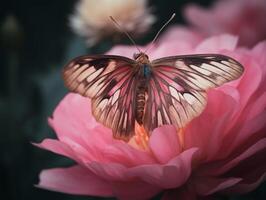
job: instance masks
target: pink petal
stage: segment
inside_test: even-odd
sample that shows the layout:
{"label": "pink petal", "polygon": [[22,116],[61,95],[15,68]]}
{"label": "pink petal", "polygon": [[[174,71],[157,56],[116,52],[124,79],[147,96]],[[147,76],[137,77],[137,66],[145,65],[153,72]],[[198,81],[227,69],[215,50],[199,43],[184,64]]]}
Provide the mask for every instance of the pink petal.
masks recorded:
{"label": "pink petal", "polygon": [[148,54],[150,55],[151,60],[172,55],[173,56],[187,54],[191,54],[194,50],[195,46],[199,44],[203,39],[203,36],[201,35],[197,32],[191,29],[181,26],[173,26],[166,30],[164,34],[160,37],[160,39],[156,48],[152,48],[152,52]]}
{"label": "pink petal", "polygon": [[111,186],[115,196],[120,198],[121,199],[127,199],[125,200],[132,199],[147,199],[153,196],[158,193],[162,190],[160,187],[142,180],[141,177],[130,177],[128,174],[129,169],[117,163],[103,163],[93,162],[86,165],[92,172],[96,174],[101,178],[106,180],[110,183],[110,187]]}
{"label": "pink petal", "polygon": [[196,118],[186,127],[184,135],[184,148],[187,149],[193,147],[199,147],[201,150],[201,154],[202,158],[206,160],[210,160],[217,157],[223,154],[219,151],[222,144],[223,139],[228,123],[230,126],[230,122],[235,109],[236,109],[236,103],[232,97],[218,90],[210,90],[208,93],[208,102],[206,108],[200,116]]}
{"label": "pink petal", "polygon": [[37,187],[50,190],[71,194],[98,196],[108,197],[113,195],[112,191],[109,184],[95,175],[85,168],[78,166],[67,168],[61,168],[45,170],[41,172],[40,177],[40,181]]}
{"label": "pink petal", "polygon": [[65,156],[73,159],[74,160],[78,161],[79,159],[78,160],[77,156],[73,150],[66,144],[57,140],[51,139],[45,139],[40,143],[38,144],[34,143],[32,144],[40,148],[48,150],[57,154]]}
{"label": "pink petal", "polygon": [[210,175],[214,176],[221,175],[225,173],[229,170],[231,169],[241,162],[245,162],[246,159],[253,156],[266,148],[266,139],[261,139],[246,150],[244,151],[239,151],[242,153],[232,158],[227,158],[227,160],[219,161],[215,162],[212,164],[208,163],[210,164],[201,167],[203,168],[197,172],[199,173],[196,174],[200,174],[202,176],[206,175]]}
{"label": "pink petal", "polygon": [[159,162],[160,163],[166,163],[170,160],[175,157],[181,152],[181,148],[178,135],[177,136],[177,131],[175,127],[173,126],[164,126],[154,130],[151,137],[149,141],[149,145],[151,150],[155,157]]}
{"label": "pink petal", "polygon": [[138,179],[134,179],[130,180],[122,182],[112,182],[111,185],[114,194],[118,199],[125,200],[145,200],[150,199],[157,194],[161,192],[162,189],[160,188],[145,182]]}
{"label": "pink petal", "polygon": [[[206,30],[209,30],[213,27],[208,27],[209,24],[211,20],[212,21],[216,20],[212,18],[214,18],[214,16],[210,17],[210,14],[207,12],[201,7],[195,4],[188,4],[185,8],[183,12],[185,17],[186,17],[187,21],[197,27],[204,28],[209,28]],[[208,22],[209,22],[209,23],[205,23]]]}
{"label": "pink petal", "polygon": [[228,50],[232,51],[235,50],[237,43],[237,37],[227,34],[222,34],[224,35],[214,36],[209,38],[202,41],[196,48],[195,52],[198,53],[220,53],[220,51],[224,50]]}
{"label": "pink petal", "polygon": [[186,181],[189,177],[191,173],[192,162],[193,158],[198,150],[197,148],[193,148],[183,152],[171,160],[171,161],[164,165],[155,164],[151,165],[143,165],[128,169],[126,173],[128,177],[132,178],[136,178],[136,177],[140,178],[144,181],[154,185],[156,185],[162,188],[173,188],[178,187],[185,183]]}
{"label": "pink petal", "polygon": [[[250,139],[256,137],[256,135],[260,138],[263,134],[259,134],[257,133],[265,127],[265,124],[266,112],[264,112],[262,113],[250,120],[248,120],[242,125],[241,129],[237,131],[236,130],[232,130],[229,132],[234,132],[234,135],[232,135],[228,134],[228,137],[224,140],[231,144],[227,146],[224,152],[226,154],[224,155],[229,155],[233,150],[239,148],[239,145],[249,141],[254,142],[254,141]],[[263,130],[264,134],[264,135],[265,138],[265,133]]]}
{"label": "pink petal", "polygon": [[197,192],[197,194],[205,196],[212,194],[216,192],[221,191],[227,188],[229,188],[238,183],[243,179],[239,178],[224,178],[224,179],[212,177],[208,177],[204,176],[205,177],[197,177],[193,179],[193,183],[195,184],[195,188]]}
{"label": "pink petal", "polygon": [[123,164],[124,166],[131,167],[144,164],[151,164],[156,163],[156,159],[148,152],[142,150],[136,149],[126,143],[122,142],[115,142],[113,143],[115,144],[106,146],[103,153],[105,158],[105,161],[115,162]]}
{"label": "pink petal", "polygon": [[265,0],[257,0],[253,1],[245,0],[237,0],[225,1],[219,0],[221,1],[215,1],[214,5],[207,9],[201,7],[196,5],[189,5],[185,8],[184,13],[186,18],[199,32],[203,32],[207,35],[215,35],[223,33],[229,33],[234,34],[239,36],[241,45],[249,46],[253,46],[258,42],[264,40],[266,35],[265,22],[266,5]]}
{"label": "pink petal", "polygon": [[[131,46],[123,45],[118,45],[114,47],[113,48],[105,54],[110,55],[119,55],[124,56],[129,58],[133,58],[133,54],[137,52],[138,51],[135,46],[129,45]],[[143,47],[139,46],[140,49],[145,49],[145,47]]]}
{"label": "pink petal", "polygon": [[261,114],[263,114],[260,112],[266,108],[266,91],[260,94],[262,96],[258,96],[254,101],[253,104],[252,104],[247,108],[249,113],[248,117],[245,119],[250,120],[251,120]]}
{"label": "pink petal", "polygon": [[42,143],[38,144],[33,144],[39,147],[53,152],[58,154],[63,155],[72,159],[80,163],[85,163],[91,160],[97,160],[97,155],[94,155],[89,152],[81,146],[78,144],[77,144],[70,140],[67,144],[63,142],[57,140],[51,139],[45,139]]}
{"label": "pink petal", "polygon": [[254,61],[252,57],[248,56],[246,56],[240,60],[239,61],[244,64],[245,69],[244,73],[242,76],[241,81],[238,86],[238,89],[241,95],[241,105],[244,106],[246,105],[249,99],[251,99],[252,96],[257,89],[261,82],[262,78],[262,72],[258,64]]}
{"label": "pink petal", "polygon": [[241,183],[241,182],[238,184],[232,187],[225,190],[224,193],[233,194],[242,194],[250,192],[255,189],[262,183],[266,180],[266,173],[265,173],[258,178],[260,179],[256,179],[256,181],[248,183]]}
{"label": "pink petal", "polygon": [[127,168],[121,164],[119,163],[103,163],[92,161],[94,162],[87,163],[86,166],[87,168],[95,174],[96,174],[100,177],[109,181],[126,181],[127,179],[126,175],[125,177],[125,173],[127,170]]}
{"label": "pink petal", "polygon": [[240,177],[243,179],[240,183],[224,191],[227,193],[229,192],[234,193],[246,193],[251,191],[257,187],[259,186],[259,184],[266,180],[266,166],[265,159],[266,149],[264,146],[264,149],[252,156],[251,156],[243,162],[239,164],[233,169],[229,171],[229,174],[232,175]]}
{"label": "pink petal", "polygon": [[77,94],[72,94],[70,93],[62,100],[55,110],[52,118],[48,120],[50,124],[56,132],[59,139],[62,137],[62,142],[64,138],[68,138],[82,145],[83,141],[81,137],[82,132],[84,134],[98,125],[98,124],[92,116],[91,113],[91,109],[90,100]]}
{"label": "pink petal", "polygon": [[254,59],[259,63],[259,67],[260,66],[263,73],[263,77],[266,78],[266,67],[265,69],[266,59],[265,55],[266,49],[266,41],[263,41],[259,43],[252,49],[252,53],[254,57]]}

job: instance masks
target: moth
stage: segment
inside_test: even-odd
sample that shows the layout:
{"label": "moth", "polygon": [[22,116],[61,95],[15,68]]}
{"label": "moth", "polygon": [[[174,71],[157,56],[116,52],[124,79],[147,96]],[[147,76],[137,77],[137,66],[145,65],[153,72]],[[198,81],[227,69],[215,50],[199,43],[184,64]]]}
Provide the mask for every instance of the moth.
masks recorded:
{"label": "moth", "polygon": [[184,55],[166,57],[150,61],[148,55],[142,51],[133,55],[133,59],[121,56],[113,55],[88,55],[75,58],[70,63],[66,65],[63,71],[63,78],[66,86],[70,91],[78,93],[83,96],[91,98],[92,113],[96,120],[108,127],[112,129],[114,138],[127,141],[135,134],[135,123],[142,125],[149,135],[154,129],[163,125],[171,124],[178,128],[184,127],[194,118],[200,115],[206,105],[207,99],[206,90],[217,87],[225,83],[236,79],[240,77],[244,70],[243,66],[239,62],[228,56],[216,54]]}

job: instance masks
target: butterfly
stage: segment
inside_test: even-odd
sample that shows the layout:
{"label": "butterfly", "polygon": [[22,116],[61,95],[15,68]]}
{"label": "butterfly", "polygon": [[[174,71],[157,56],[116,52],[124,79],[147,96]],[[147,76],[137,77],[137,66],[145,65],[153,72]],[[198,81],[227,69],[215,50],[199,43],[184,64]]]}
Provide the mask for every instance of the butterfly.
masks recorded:
{"label": "butterfly", "polygon": [[228,56],[215,54],[185,55],[166,57],[150,61],[148,57],[145,53],[141,52],[133,55],[134,59],[130,59],[122,56],[110,55],[90,55],[78,57],[72,60],[63,70],[63,76],[66,87],[71,91],[78,93],[83,96],[91,98],[92,113],[96,120],[108,127],[112,129],[114,138],[121,139],[127,141],[134,135],[136,123],[144,127],[147,133],[151,133],[154,129],[163,125],[171,124],[178,128],[186,126],[191,120],[200,115],[206,105],[207,99],[206,90],[217,87],[225,83],[236,79],[240,77],[244,70],[243,66],[239,62]]}

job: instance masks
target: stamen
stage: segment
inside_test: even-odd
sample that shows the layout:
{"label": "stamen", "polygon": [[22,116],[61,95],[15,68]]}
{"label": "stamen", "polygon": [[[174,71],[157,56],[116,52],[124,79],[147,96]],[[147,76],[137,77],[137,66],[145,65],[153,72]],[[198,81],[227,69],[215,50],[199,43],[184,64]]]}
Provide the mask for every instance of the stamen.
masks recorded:
{"label": "stamen", "polygon": [[179,143],[182,150],[184,149],[184,140],[185,128],[180,128],[177,130],[177,134],[179,139]]}
{"label": "stamen", "polygon": [[[146,131],[142,125],[139,125],[136,121],[135,126],[135,135],[129,142],[129,144],[135,148],[140,149],[147,151],[151,150],[149,148],[148,141],[149,143],[149,135]],[[185,127],[181,128],[179,128],[176,133],[178,138],[178,143],[180,144],[181,150],[182,152],[184,149],[184,141]]]}
{"label": "stamen", "polygon": [[135,140],[138,146],[145,150],[149,149],[148,148],[148,142],[149,138],[148,134],[144,128],[144,127],[140,125],[137,123],[135,123]]}

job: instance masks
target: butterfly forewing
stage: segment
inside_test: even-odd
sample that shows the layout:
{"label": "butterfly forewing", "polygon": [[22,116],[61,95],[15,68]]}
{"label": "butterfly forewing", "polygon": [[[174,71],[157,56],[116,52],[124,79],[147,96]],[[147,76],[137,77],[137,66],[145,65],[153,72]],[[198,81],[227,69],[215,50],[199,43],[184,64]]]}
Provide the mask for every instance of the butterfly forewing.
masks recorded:
{"label": "butterfly forewing", "polygon": [[134,74],[134,68],[137,63],[133,60],[124,57],[116,56],[103,55],[101,56],[85,56],[76,58],[65,67],[63,73],[65,84],[71,91],[76,92],[84,96],[92,98],[92,112],[97,121],[101,122],[106,126],[112,128],[115,139],[116,138],[127,140],[134,134],[135,113],[134,110],[135,104],[136,78]]}
{"label": "butterfly forewing", "polygon": [[159,59],[153,61],[152,66],[158,71],[166,77],[177,83],[188,90],[193,90],[204,91],[210,88],[216,87],[221,85],[224,83],[237,79],[243,72],[243,66],[239,63],[233,59],[227,56],[216,54],[207,54],[205,55],[194,55],[176,56]]}
{"label": "butterfly forewing", "polygon": [[64,80],[66,85],[71,91],[76,92],[84,96],[92,98],[101,95],[103,95],[105,90],[109,88],[109,89],[117,83],[117,75],[120,74],[126,73],[130,70],[132,70],[132,66],[137,63],[133,60],[119,56],[98,55],[96,56],[82,56],[77,58],[72,61],[64,68],[63,75]]}

